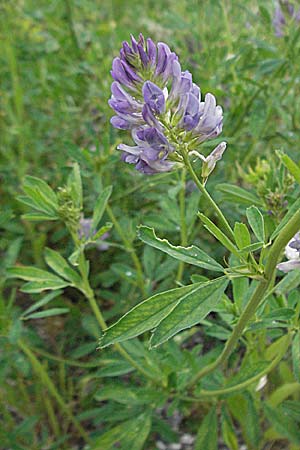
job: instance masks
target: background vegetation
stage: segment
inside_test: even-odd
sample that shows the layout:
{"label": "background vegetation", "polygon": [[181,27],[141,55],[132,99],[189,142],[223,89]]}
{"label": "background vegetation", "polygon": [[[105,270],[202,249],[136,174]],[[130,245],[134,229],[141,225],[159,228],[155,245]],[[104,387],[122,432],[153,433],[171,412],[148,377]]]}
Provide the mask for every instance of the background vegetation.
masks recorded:
{"label": "background vegetation", "polygon": [[[85,448],[88,434],[94,449],[157,449],[157,442],[176,443],[184,433],[198,435],[198,450],[214,448],[204,432],[209,424],[216,435],[215,416],[220,418],[219,448],[236,449],[242,443],[250,449],[299,449],[299,381],[295,381],[289,352],[274,372],[263,394],[252,386],[243,397],[237,393],[228,402],[200,403],[169,397],[152,386],[146,388],[143,378],[111,348],[96,352],[100,330],[83,295],[69,287],[51,300],[52,307],[58,310],[47,315],[43,306],[31,317],[27,309],[46,295],[22,293],[19,281],[8,279],[6,269],[13,265],[33,265],[45,270],[44,247],[59,250],[67,258],[72,251],[72,244],[64,227],[56,222],[31,222],[21,217],[29,209],[18,201],[26,175],[40,177],[56,190],[65,184],[75,162],[80,165],[84,194],[84,216],[90,218],[98,195],[105,186],[113,185],[113,192],[104,219],[114,224],[107,240],[109,247],[104,252],[92,245],[87,252],[91,265],[91,282],[107,322],[113,321],[147,296],[176,286],[175,280],[187,283],[193,273],[190,267],[178,267],[178,262],[136,239],[136,225],[154,226],[158,233],[176,244],[180,242],[179,194],[181,183],[178,172],[146,177],[121,161],[115,146],[125,138],[110,126],[111,111],[107,103],[110,93],[112,58],[117,55],[122,41],[140,32],[156,41],[165,41],[179,55],[182,66],[192,72],[203,93],[213,92],[224,109],[224,130],[220,140],[228,141],[228,149],[207,187],[233,221],[240,218],[251,199],[277,222],[300,193],[293,180],[286,175],[275,150],[282,150],[299,163],[300,127],[300,88],[299,25],[291,19],[283,29],[283,37],[276,37],[273,22],[275,6],[272,1],[180,0],[143,1],[103,0],[17,0],[0,3],[1,152],[0,281],[0,414],[5,425],[0,432],[0,448],[18,450]],[[163,373],[169,388],[181,385],[175,373],[194,364],[201,348],[211,360],[217,355],[229,333],[225,316],[214,314],[203,324],[149,353],[142,340],[128,341],[125,349],[155,377]],[[186,189],[186,218],[189,244],[194,242],[220,262],[224,254],[195,217],[198,209],[208,209],[188,179]],[[298,298],[298,280],[294,275],[293,284],[280,292],[274,306],[289,301],[292,308]],[[258,356],[264,350],[265,330],[252,333],[249,339]],[[271,330],[267,337],[270,342],[282,333],[284,325]],[[241,186],[249,195],[235,192],[228,185]],[[199,269],[195,278],[207,275],[205,270]],[[175,414],[180,414],[179,426],[174,426]],[[293,419],[287,424],[283,421],[284,413]],[[236,284],[234,295],[246,286]],[[208,384],[221,382],[217,375]],[[282,407],[282,416],[272,408]],[[148,411],[151,406],[152,430]],[[139,431],[139,442],[132,438]]]}

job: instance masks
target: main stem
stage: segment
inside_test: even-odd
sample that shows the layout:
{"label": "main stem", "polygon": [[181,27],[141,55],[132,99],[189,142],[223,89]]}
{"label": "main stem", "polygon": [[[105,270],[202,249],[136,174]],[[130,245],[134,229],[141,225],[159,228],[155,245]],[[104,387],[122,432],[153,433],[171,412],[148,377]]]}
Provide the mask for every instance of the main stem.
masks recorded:
{"label": "main stem", "polygon": [[246,307],[242,313],[229,339],[226,343],[223,351],[217,359],[211,364],[205,367],[193,377],[188,386],[194,385],[197,381],[223,364],[230,355],[243,332],[245,327],[254,314],[258,306],[265,295],[272,281],[273,276],[275,272],[277,263],[281,253],[290,240],[300,229],[300,211],[298,211],[288,222],[282,229],[275,241],[270,250],[265,268],[264,279],[259,284],[253,294]]}
{"label": "main stem", "polygon": [[183,158],[186,166],[189,171],[189,172],[195,183],[207,201],[213,209],[214,210],[223,226],[224,230],[229,237],[234,241],[235,241],[234,234],[228,222],[222,212],[218,206],[209,194],[197,176],[195,172],[189,159],[188,153],[184,150],[182,153]]}

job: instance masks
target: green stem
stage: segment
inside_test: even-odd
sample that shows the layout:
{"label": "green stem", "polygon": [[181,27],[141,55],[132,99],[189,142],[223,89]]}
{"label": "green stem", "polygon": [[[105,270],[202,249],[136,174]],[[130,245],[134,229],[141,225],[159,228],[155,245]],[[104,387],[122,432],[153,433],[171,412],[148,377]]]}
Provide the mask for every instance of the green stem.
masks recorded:
{"label": "green stem", "polygon": [[[85,257],[83,251],[80,254],[78,261],[79,263],[78,267],[82,278],[83,284],[80,289],[87,299],[98,323],[99,323],[101,330],[104,331],[107,327],[105,320],[95,298],[93,290],[90,285],[88,275],[86,268],[87,267]],[[128,354],[124,348],[119,344],[115,344],[114,346],[117,351],[139,372],[152,381],[157,382],[157,380],[150,374]],[[121,237],[123,236],[124,244],[128,250],[130,244],[127,240],[123,232],[112,211],[107,204],[107,211],[109,215]],[[80,244],[77,235],[70,231],[76,248],[79,248]],[[133,249],[132,250],[136,258],[134,260],[138,266],[142,276],[141,267],[139,261]]]}
{"label": "green stem", "polygon": [[300,229],[300,211],[298,211],[281,230],[270,250],[265,268],[264,279],[260,281],[252,296],[240,317],[229,339],[226,343],[223,351],[217,359],[212,363],[208,365],[198,372],[190,381],[189,386],[193,385],[200,379],[214,370],[226,361],[234,349],[248,322],[253,316],[262,299],[263,299],[272,281],[278,260],[283,250],[290,240]]}
{"label": "green stem", "polygon": [[203,398],[212,397],[229,394],[242,390],[243,390],[252,384],[259,381],[261,378],[269,373],[275,368],[285,355],[288,348],[290,344],[292,336],[292,333],[289,333],[286,337],[285,342],[277,356],[274,359],[264,370],[252,377],[239,384],[225,388],[214,390],[200,390],[199,397],[191,397],[187,396],[185,397],[180,396],[180,399],[195,402],[199,401],[203,401]]}
{"label": "green stem", "polygon": [[[182,170],[181,183],[181,188],[179,194],[180,217],[181,235],[181,246],[185,247],[187,244],[187,228],[185,210],[185,197],[186,183],[185,185],[186,177],[186,170],[184,169]],[[180,262],[179,264],[177,276],[177,281],[181,281],[183,275],[184,267],[184,262]]]}
{"label": "green stem", "polygon": [[43,401],[45,408],[46,409],[49,421],[54,434],[55,435],[58,440],[60,436],[60,430],[57,417],[56,416],[52,403],[49,396],[45,395],[43,395]]}
{"label": "green stem", "polygon": [[32,351],[48,359],[66,364],[66,365],[78,367],[83,368],[93,368],[108,364],[110,364],[114,361],[110,359],[93,362],[83,362],[67,359],[64,358],[47,352],[39,348],[33,347],[31,347]]}
{"label": "green stem", "polygon": [[[107,327],[107,325],[95,299],[93,291],[90,286],[88,279],[84,279],[84,288],[83,292],[90,304],[92,310],[103,332]],[[114,346],[117,351],[139,372],[152,381],[157,382],[157,380],[150,374],[138,363],[132,358],[120,344],[115,344]]]}
{"label": "green stem", "polygon": [[55,399],[62,410],[70,420],[81,436],[85,442],[89,443],[90,439],[88,435],[83,428],[79,422],[74,416],[62,397],[61,397],[54,384],[50,378],[42,365],[28,346],[23,341],[19,340],[18,344],[21,349],[26,355],[30,361],[33,368],[47,388],[50,393]]}
{"label": "green stem", "polygon": [[234,234],[228,222],[222,212],[218,206],[209,194],[197,176],[195,172],[189,159],[189,157],[186,151],[183,151],[182,154],[185,164],[190,173],[190,174],[194,181],[197,186],[207,201],[213,209],[217,215],[224,228],[224,230],[226,230],[227,235],[234,241],[235,241]]}
{"label": "green stem", "polygon": [[138,257],[131,243],[127,238],[120,225],[112,210],[108,204],[106,208],[108,214],[116,230],[124,244],[125,247],[131,257],[137,272],[138,282],[140,289],[144,296],[146,296],[146,291],[144,281],[142,268]]}

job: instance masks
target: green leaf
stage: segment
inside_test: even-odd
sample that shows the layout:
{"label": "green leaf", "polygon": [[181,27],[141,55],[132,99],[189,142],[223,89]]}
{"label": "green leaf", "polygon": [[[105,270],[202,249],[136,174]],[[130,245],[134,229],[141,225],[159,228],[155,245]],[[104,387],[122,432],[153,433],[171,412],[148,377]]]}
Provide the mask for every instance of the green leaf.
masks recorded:
{"label": "green leaf", "polygon": [[[25,188],[30,187],[39,191],[44,198],[46,199],[46,203],[52,205],[53,209],[57,209],[58,205],[58,202],[57,197],[55,193],[52,189],[46,182],[41,179],[31,176],[26,175],[24,185]],[[24,190],[26,193],[25,189]]]}
{"label": "green leaf", "polygon": [[204,418],[198,431],[195,443],[194,450],[218,450],[218,440],[217,417],[217,413],[216,408],[214,405],[209,412]]}
{"label": "green leaf", "polygon": [[203,214],[202,213],[198,213],[198,217],[200,218],[203,223],[205,228],[218,240],[232,253],[239,257],[240,256],[239,251],[232,241],[208,218]]}
{"label": "green leaf", "polygon": [[142,450],[151,428],[151,414],[147,412],[135,418],[122,423],[118,425],[106,432],[99,438],[95,439],[95,442],[91,446],[91,450],[111,450],[116,447],[120,450]]}
{"label": "green leaf", "polygon": [[272,234],[271,237],[272,240],[277,236],[282,229],[287,223],[294,214],[299,210],[300,206],[300,198],[298,198],[289,209],[287,213]]}
{"label": "green leaf", "polygon": [[23,320],[35,319],[39,319],[53,316],[58,315],[65,314],[69,312],[69,309],[67,308],[53,308],[51,309],[34,313],[30,314],[23,318]]}
{"label": "green leaf", "polygon": [[42,180],[31,176],[26,176],[25,181],[23,187],[24,192],[28,195],[34,208],[40,211],[42,211],[51,216],[56,214],[58,207],[58,203],[56,195],[49,185]]}
{"label": "green leaf", "polygon": [[59,275],[72,283],[76,286],[80,286],[81,282],[81,278],[79,274],[74,270],[70,267],[66,260],[57,252],[49,248],[45,248],[45,258],[46,262],[51,269]]}
{"label": "green leaf", "polygon": [[287,155],[283,152],[282,151],[278,151],[276,152],[279,157],[284,165],[292,176],[293,176],[297,183],[300,184],[300,167]]}
{"label": "green leaf", "polygon": [[29,282],[22,286],[21,291],[21,292],[28,293],[38,293],[42,292],[46,290],[55,290],[60,289],[66,287],[70,285],[68,281],[62,280],[57,277],[57,280],[53,280],[35,281]]}
{"label": "green leaf", "polygon": [[48,294],[25,310],[23,313],[22,317],[24,318],[26,315],[35,311],[41,307],[44,306],[57,297],[62,294],[63,291],[57,291]]}
{"label": "green leaf", "polygon": [[292,353],[293,371],[296,380],[300,383],[300,332],[298,331],[293,340],[292,347]]}
{"label": "green leaf", "polygon": [[68,178],[68,182],[67,183],[69,188],[71,192],[72,199],[74,204],[80,209],[82,208],[83,197],[82,188],[82,184],[80,172],[80,168],[78,163],[74,163],[73,169]]}
{"label": "green leaf", "polygon": [[249,207],[251,208],[247,208],[246,213],[248,221],[255,235],[260,242],[265,242],[265,231],[264,220],[262,215],[260,211],[254,206]]}
{"label": "green leaf", "polygon": [[279,406],[284,400],[291,396],[296,395],[300,392],[300,384],[297,382],[289,382],[281,385],[271,393],[267,402],[267,403],[270,407],[275,408]]}
{"label": "green leaf", "polygon": [[251,395],[246,391],[243,395],[246,399],[246,403],[247,411],[243,420],[245,430],[245,434],[252,444],[253,448],[259,448],[260,437],[261,433],[260,420],[258,412],[256,407],[255,402]]}
{"label": "green leaf", "polygon": [[22,236],[17,238],[11,241],[7,249],[6,250],[5,255],[3,255],[0,266],[2,270],[7,268],[13,265],[16,261],[22,245],[23,240]]}
{"label": "green leaf", "polygon": [[226,387],[231,387],[236,386],[246,381],[255,377],[265,370],[268,366],[270,364],[266,361],[260,361],[249,365],[249,364],[242,366],[238,373],[234,375],[230,378],[230,380],[226,385]]}
{"label": "green leaf", "polygon": [[236,243],[239,249],[241,250],[251,245],[251,239],[249,231],[247,227],[244,223],[240,223],[236,222],[234,228],[234,234]]}
{"label": "green leaf", "polygon": [[[100,340],[100,347],[102,348],[117,342],[120,342],[137,336],[158,326],[176,307],[181,301],[189,302],[198,298],[199,291],[204,290],[211,283],[221,283],[219,278],[215,282],[203,283],[198,283],[174,289],[161,293],[155,295],[137,305],[126,314],[115,324],[108,328]],[[222,278],[222,285],[224,282],[224,278]]]}
{"label": "green leaf", "polygon": [[165,239],[161,239],[156,236],[154,229],[146,226],[139,226],[137,229],[137,234],[139,238],[145,243],[166,253],[170,256],[176,259],[192,265],[214,271],[223,272],[223,267],[208,255],[197,247],[193,245],[187,248],[179,246],[174,246]]}
{"label": "green leaf", "polygon": [[178,304],[170,313],[167,317],[160,322],[151,338],[151,347],[155,347],[163,343],[182,330],[189,328],[197,324],[207,316],[212,311],[214,311],[221,299],[228,282],[226,278],[223,278],[205,283],[192,294],[191,293]]}
{"label": "green leaf", "polygon": [[287,400],[289,401],[285,401],[282,405],[282,408],[285,413],[286,416],[291,417],[297,421],[299,421],[300,423],[300,414],[299,401]]}
{"label": "green leaf", "polygon": [[59,219],[59,217],[55,215],[51,215],[39,213],[28,213],[22,215],[22,219],[30,221],[54,221]]}
{"label": "green leaf", "polygon": [[241,254],[245,253],[254,252],[258,250],[263,247],[265,243],[263,242],[257,242],[245,247],[241,250],[239,250],[240,255]]}
{"label": "green leaf", "polygon": [[18,278],[22,279],[26,281],[39,281],[37,282],[49,281],[58,282],[63,281],[58,277],[50,272],[44,270],[29,266],[18,266],[16,267],[12,267],[7,269],[7,273],[10,278]]}
{"label": "green leaf", "polygon": [[96,230],[97,227],[102,217],[106,207],[108,201],[111,195],[112,191],[112,186],[108,186],[101,192],[96,202],[94,209],[92,220],[91,233]]}
{"label": "green leaf", "polygon": [[299,273],[298,271],[291,271],[283,277],[281,281],[274,287],[274,291],[275,291],[277,295],[283,295],[294,289],[300,284],[300,280]]}
{"label": "green leaf", "polygon": [[226,199],[235,203],[240,204],[253,205],[262,206],[262,202],[260,201],[258,197],[248,191],[237,186],[224,183],[222,185],[222,183],[217,186],[218,190],[224,194],[224,199]]}
{"label": "green leaf", "polygon": [[127,405],[133,405],[140,404],[138,397],[138,391],[135,389],[130,389],[129,387],[122,385],[115,384],[102,387],[100,390],[95,393],[94,397],[96,401],[101,401],[112,400],[119,403]]}
{"label": "green leaf", "polygon": [[78,248],[69,256],[68,261],[74,266],[78,266],[79,263],[78,262],[79,258],[84,246],[83,245],[79,248]]}
{"label": "green leaf", "polygon": [[113,224],[109,222],[108,222],[98,230],[95,234],[95,235],[91,237],[91,241],[95,241],[97,240],[112,228]]}
{"label": "green leaf", "polygon": [[285,321],[289,320],[293,318],[295,314],[295,310],[291,308],[278,308],[274,310],[263,316],[263,319],[266,320],[270,320],[281,321],[279,320]]}
{"label": "green leaf", "polygon": [[233,297],[235,305],[240,309],[238,310],[242,310],[247,300],[246,296],[249,291],[249,282],[248,278],[244,277],[240,277],[242,278],[236,278],[232,279],[232,283]]}
{"label": "green leaf", "polygon": [[239,450],[239,446],[238,442],[232,421],[231,417],[226,408],[225,405],[222,405],[221,426],[222,431],[222,435],[224,442],[227,446],[229,448],[232,450]]}
{"label": "green leaf", "polygon": [[284,415],[282,408],[279,406],[276,407],[276,409],[271,408],[268,404],[265,404],[264,407],[265,414],[267,418],[272,425],[275,431],[281,436],[288,439],[292,443],[298,445],[300,444],[300,432],[299,428],[291,418]]}
{"label": "green leaf", "polygon": [[121,404],[130,405],[149,405],[160,404],[167,399],[167,394],[162,393],[161,391],[154,387],[139,388],[131,387],[115,382],[102,387],[96,393],[94,397],[98,401],[102,401],[111,400]]}
{"label": "green leaf", "polygon": [[97,378],[102,378],[109,377],[107,378],[115,377],[119,377],[120,375],[124,375],[132,372],[134,369],[131,365],[131,364],[126,361],[115,360],[117,361],[113,361],[106,367],[104,367],[98,370],[94,373],[94,377]]}

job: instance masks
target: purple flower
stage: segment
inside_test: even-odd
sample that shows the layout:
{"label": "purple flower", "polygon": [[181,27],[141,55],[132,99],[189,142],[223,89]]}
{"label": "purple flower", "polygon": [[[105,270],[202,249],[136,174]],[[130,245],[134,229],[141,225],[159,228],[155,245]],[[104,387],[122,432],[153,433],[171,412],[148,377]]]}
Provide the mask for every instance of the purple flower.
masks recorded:
{"label": "purple flower", "polygon": [[138,126],[144,123],[144,120],[142,114],[142,110],[143,106],[142,103],[137,101],[129,94],[122,88],[121,84],[117,82],[113,82],[111,88],[112,96],[108,103],[114,109],[118,116],[114,116],[110,119],[112,124],[115,128],[124,129],[130,129],[135,126]]}
{"label": "purple flower", "polygon": [[173,162],[167,160],[169,155],[173,150],[165,136],[155,128],[145,127],[132,131],[132,137],[136,144],[136,146],[129,146],[121,143],[117,148],[122,151],[122,160],[131,164],[135,164],[136,169],[143,173],[150,174],[161,172],[165,172],[171,170],[174,164]]}
{"label": "purple flower", "polygon": [[201,114],[200,109],[201,105],[199,101],[191,92],[181,97],[181,101],[179,105],[179,112],[182,116],[180,123],[179,121],[179,126],[182,126],[185,130],[189,131],[193,129],[198,125]]}
{"label": "purple flower", "polygon": [[[169,101],[177,100],[183,95],[192,92],[195,96],[193,89],[192,74],[188,71],[182,72],[180,64],[178,61],[174,61],[172,65],[172,70],[173,80],[171,89],[169,97]],[[196,95],[199,99],[199,95],[196,94]],[[199,93],[200,91],[199,87],[198,89]]]}
{"label": "purple flower", "polygon": [[[93,237],[96,233],[96,231],[94,231],[91,237],[91,233],[92,219],[86,219],[82,216],[79,223],[80,227],[78,231],[78,235],[80,239],[88,240],[89,239]],[[105,232],[94,244],[98,250],[103,251],[107,250],[110,246],[104,242],[100,242],[103,241],[109,237],[109,233]]]}
{"label": "purple flower", "polygon": [[154,113],[161,114],[165,112],[165,97],[163,91],[156,85],[150,81],[146,81],[143,86],[143,87],[142,91],[145,103],[147,104]]}
{"label": "purple flower", "polygon": [[198,123],[194,130],[194,134],[199,135],[199,141],[203,142],[205,140],[214,138],[218,136],[222,132],[223,118],[223,111],[221,106],[217,106],[215,97],[209,93],[205,97],[205,101],[200,103],[200,118]]}
{"label": "purple flower", "polygon": [[295,269],[300,269],[300,232],[299,232],[290,240],[285,248],[285,256],[287,257],[288,261],[278,264],[277,267],[280,270],[284,272],[288,272]]}
{"label": "purple flower", "polygon": [[[123,150],[122,160],[134,164],[137,169],[145,173],[163,172],[174,167],[174,160],[182,161],[181,151],[183,147],[191,151],[196,149],[198,144],[218,136],[222,130],[223,114],[221,106],[217,106],[215,97],[211,94],[207,94],[202,102],[200,88],[192,81],[192,74],[188,71],[182,71],[178,58],[167,45],[161,42],[156,45],[151,39],[146,39],[140,34],[138,42],[131,35],[131,42],[123,42],[119,57],[113,59],[112,76],[115,80],[112,84],[112,94],[109,104],[117,114],[110,119],[113,126],[120,129],[131,130],[132,136],[137,145],[132,147],[121,144],[118,148]],[[167,149],[167,152],[157,151],[162,146]],[[175,153],[170,161],[170,153]]]}
{"label": "purple flower", "polygon": [[130,65],[123,61],[119,58],[118,57],[113,60],[111,74],[114,80],[122,84],[128,88],[135,90],[137,90],[136,85],[138,83],[143,81],[130,66]]}
{"label": "purple flower", "polygon": [[224,152],[225,152],[227,144],[225,142],[221,142],[210,154],[208,157],[204,158],[204,163],[202,167],[202,176],[203,178],[207,178],[215,168],[217,161],[221,160]]}

